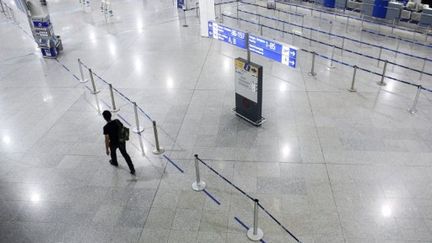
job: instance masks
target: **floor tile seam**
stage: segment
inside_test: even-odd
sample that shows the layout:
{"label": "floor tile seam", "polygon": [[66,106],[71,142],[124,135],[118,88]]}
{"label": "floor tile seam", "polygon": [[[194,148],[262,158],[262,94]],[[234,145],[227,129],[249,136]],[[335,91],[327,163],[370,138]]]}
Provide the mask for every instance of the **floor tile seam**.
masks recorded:
{"label": "floor tile seam", "polygon": [[27,154],[31,154],[31,150],[42,141],[43,138],[55,127],[57,123],[71,108],[81,100],[81,97],[85,94],[82,94],[86,91],[82,91],[80,96],[79,94],[75,100],[75,102],[70,102],[72,103],[68,106],[70,107],[65,108],[63,113],[61,114],[63,115],[58,116],[54,122],[52,124],[39,139],[37,139],[33,145],[28,148],[25,152]]}
{"label": "floor tile seam", "polygon": [[[315,114],[313,109],[311,100],[309,92],[306,92],[309,108],[312,115],[312,118],[314,126],[314,130],[317,135],[319,143],[322,158],[324,162],[324,166],[325,166],[328,183],[329,183],[332,194],[332,199],[334,207],[335,206],[338,218],[339,224],[339,229],[341,232],[343,236],[344,242],[347,242],[347,238],[344,232],[342,224],[340,212],[339,213],[337,202],[336,204],[336,199],[334,191],[330,177],[328,169],[328,167],[325,155],[320,136],[317,128],[317,124]],[[305,79],[304,78],[302,79],[306,87]]]}
{"label": "floor tile seam", "polygon": [[[200,73],[197,78],[196,81],[194,90],[190,98],[190,101],[192,100],[194,96],[195,91],[201,77],[203,71],[208,59],[210,51],[211,51],[213,44],[213,42],[212,41],[208,49],[207,54],[201,67],[201,69]],[[190,102],[188,103],[188,107],[184,116],[178,132],[175,140],[172,146],[172,148],[174,148],[177,142],[177,140],[181,130],[182,125],[183,126],[186,115],[190,107],[191,102]],[[145,227],[145,223],[142,232],[141,230],[140,239],[141,237]],[[156,193],[158,192],[161,181],[160,179],[160,181]],[[200,217],[200,223],[201,225],[202,216],[201,214]],[[165,174],[166,170],[166,165],[164,172],[162,176]],[[173,230],[172,226],[171,225],[171,230]],[[197,233],[199,231],[198,229]],[[168,163],[165,164],[167,165]],[[231,193],[232,195],[232,190]],[[153,200],[154,202],[154,197]],[[203,210],[202,208],[201,211]]]}

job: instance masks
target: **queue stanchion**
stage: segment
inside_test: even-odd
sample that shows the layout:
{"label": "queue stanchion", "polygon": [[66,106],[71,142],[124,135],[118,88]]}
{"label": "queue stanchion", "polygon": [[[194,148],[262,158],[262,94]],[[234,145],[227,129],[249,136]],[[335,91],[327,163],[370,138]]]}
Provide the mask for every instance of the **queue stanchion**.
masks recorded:
{"label": "queue stanchion", "polygon": [[423,75],[426,65],[426,58],[424,58],[423,61],[422,69],[420,73],[419,79],[421,82]]}
{"label": "queue stanchion", "polygon": [[153,151],[153,154],[160,155],[158,154],[162,154],[166,151],[165,150],[164,148],[160,146],[159,141],[157,128],[156,121],[152,121],[154,134],[155,140],[155,147]]}
{"label": "queue stanchion", "polygon": [[315,71],[315,66],[316,52],[312,52],[311,55],[312,53],[312,57],[311,70],[308,74],[311,76],[315,77],[318,74]]}
{"label": "queue stanchion", "polygon": [[117,108],[115,101],[115,99],[112,85],[110,82],[109,87],[111,100],[112,108],[112,112],[116,113],[117,112],[121,109]]}
{"label": "queue stanchion", "polygon": [[385,60],[383,70],[381,77],[381,78],[380,82],[378,82],[376,83],[380,86],[384,86],[387,84],[384,81],[387,67],[388,61],[389,60]]}
{"label": "queue stanchion", "polygon": [[341,52],[341,56],[343,56],[345,43],[345,38],[342,38]]}
{"label": "queue stanchion", "polygon": [[285,22],[282,22],[282,38],[286,37],[285,36]]}
{"label": "queue stanchion", "polygon": [[80,59],[78,59],[79,70],[81,78],[80,81],[80,83],[84,83],[88,82],[88,79],[85,79],[85,78],[82,67],[82,63]]}
{"label": "queue stanchion", "polygon": [[184,23],[182,26],[184,27],[188,27],[186,13],[186,9],[184,5],[183,9]]}
{"label": "queue stanchion", "polygon": [[312,46],[312,28],[310,29],[309,40],[309,46]]}
{"label": "queue stanchion", "polygon": [[422,87],[420,84],[417,88],[416,97],[415,95],[414,101],[411,107],[408,111],[410,114],[415,114],[417,111],[417,104],[421,93]]}
{"label": "queue stanchion", "polygon": [[250,240],[255,241],[261,241],[264,235],[263,231],[258,227],[258,209],[259,211],[258,205],[259,201],[258,199],[254,199],[254,212],[253,223],[253,227],[248,230],[247,232],[247,236]]}
{"label": "queue stanchion", "polygon": [[347,18],[345,28],[345,33],[348,33],[349,21],[348,15],[346,18]]}
{"label": "queue stanchion", "polygon": [[239,0],[237,0],[236,4],[237,2],[236,7],[236,11],[237,25],[239,25]]}
{"label": "queue stanchion", "polygon": [[333,21],[330,21],[330,29],[328,35],[328,39],[330,42],[332,33],[333,25]]}
{"label": "queue stanchion", "polygon": [[89,74],[93,90],[90,92],[93,94],[97,94],[101,91],[99,90],[97,90],[96,85],[95,83],[93,74],[92,69],[89,69]]}
{"label": "queue stanchion", "polygon": [[133,132],[139,134],[144,131],[144,128],[140,126],[139,118],[138,115],[137,106],[136,102],[131,103],[133,104],[134,108],[135,119],[136,125],[134,129],[133,127]]}
{"label": "queue stanchion", "polygon": [[334,63],[335,46],[335,45],[332,46],[332,51],[330,61],[330,65],[329,63],[328,69],[330,70],[335,68]]}
{"label": "queue stanchion", "polygon": [[4,13],[5,13],[5,12],[2,0],[0,0],[0,4],[1,12]]}
{"label": "queue stanchion", "polygon": [[381,45],[378,58],[377,63],[377,67],[379,67],[381,59],[382,53],[382,51],[383,49]]}
{"label": "queue stanchion", "polygon": [[200,176],[199,165],[199,159],[197,154],[194,155],[195,159],[194,162],[195,164],[196,180],[192,185],[192,189],[195,191],[203,191],[205,189],[206,185],[206,183],[205,182],[201,180]]}
{"label": "queue stanchion", "polygon": [[302,15],[301,29],[303,35],[304,29],[304,15]]}
{"label": "queue stanchion", "polygon": [[352,81],[350,89],[347,90],[351,92],[356,92],[355,85],[356,75],[358,67],[355,64],[353,67],[354,69],[353,74]]}

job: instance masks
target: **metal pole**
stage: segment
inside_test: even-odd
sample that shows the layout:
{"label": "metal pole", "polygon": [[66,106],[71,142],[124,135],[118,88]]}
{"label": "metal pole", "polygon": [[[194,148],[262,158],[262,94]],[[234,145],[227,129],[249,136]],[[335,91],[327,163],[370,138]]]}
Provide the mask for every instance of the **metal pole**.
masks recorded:
{"label": "metal pole", "polygon": [[353,67],[354,69],[353,74],[352,81],[350,89],[347,90],[351,92],[356,92],[355,86],[355,82],[357,69],[358,68],[355,64]]}
{"label": "metal pole", "polygon": [[312,57],[311,72],[310,70],[309,75],[314,76],[318,75],[317,74],[315,71],[315,62],[316,52],[312,52]]}
{"label": "metal pole", "polygon": [[382,50],[383,50],[381,45],[380,49],[377,63],[377,67],[379,67],[381,59],[382,54]]}
{"label": "metal pole", "polygon": [[386,70],[387,68],[388,60],[385,60],[382,74],[380,82],[378,82],[376,83],[380,86],[384,86],[387,84],[384,82]]}
{"label": "metal pole", "polygon": [[331,36],[333,27],[333,21],[330,21],[330,28],[328,36],[329,42],[331,40]]}
{"label": "metal pole", "polygon": [[334,58],[335,50],[335,45],[332,46],[332,50],[330,64],[328,67],[329,70],[336,68],[335,67],[333,64],[334,60],[333,62]]}
{"label": "metal pole", "polygon": [[417,108],[416,108],[419,98],[422,88],[422,87],[420,84],[417,89],[416,95],[412,106],[408,111],[410,114],[415,114],[417,112]]}
{"label": "metal pole", "polygon": [[249,47],[249,33],[247,33],[245,34],[246,42],[246,46],[247,58],[247,62],[250,63],[250,61],[251,53]]}
{"label": "metal pole", "polygon": [[346,38],[342,38],[341,54],[342,57],[344,52],[345,39]]}
{"label": "metal pole", "polygon": [[93,89],[94,90],[90,93],[95,94],[96,94],[100,92],[100,90],[97,90],[96,87],[93,75],[92,69],[89,69],[89,74]]}
{"label": "metal pole", "polygon": [[237,0],[236,10],[237,20],[237,24],[239,24],[239,0]]}
{"label": "metal pole", "polygon": [[1,12],[4,13],[5,12],[2,0],[0,0]]}
{"label": "metal pole", "polygon": [[116,106],[114,95],[112,84],[109,84],[110,93],[112,106],[112,112],[118,112],[119,110]]}
{"label": "metal pole", "polygon": [[395,58],[395,61],[397,59],[397,55],[399,50],[401,38],[399,36],[397,43],[397,45],[394,58]]}
{"label": "metal pole", "polygon": [[302,35],[304,31],[304,15],[302,15],[302,21],[301,25],[302,23],[301,27]]}
{"label": "metal pole", "polygon": [[138,115],[137,106],[136,102],[131,103],[134,105],[134,112],[135,116],[136,126],[133,130],[133,132],[137,133],[138,134],[142,134],[140,133],[144,131],[144,128],[141,128]]}
{"label": "metal pole", "polygon": [[395,33],[394,32],[395,23],[396,19],[393,19],[392,29],[391,30],[391,34]]}
{"label": "metal pole", "polygon": [[201,181],[199,167],[199,162],[198,155],[196,154],[194,155],[195,159],[195,167],[196,177],[196,181],[192,183],[192,189],[195,191],[203,191],[205,189],[206,185],[207,184],[203,181]]}
{"label": "metal pole", "polygon": [[426,64],[426,58],[423,59],[422,71],[421,69],[419,80],[422,80],[422,78]]}
{"label": "metal pole", "polygon": [[78,59],[78,62],[80,74],[81,76],[80,83],[84,83],[88,82],[88,79],[85,79],[82,67],[82,63],[80,59]]}
{"label": "metal pole", "polygon": [[312,27],[310,30],[309,41],[309,45],[312,46]]}
{"label": "metal pole", "polygon": [[285,36],[285,22],[282,22],[282,38],[286,37]]}
{"label": "metal pole", "polygon": [[184,17],[184,22],[183,27],[188,27],[186,15],[186,9],[183,9]]}
{"label": "metal pole", "polygon": [[153,123],[153,128],[155,140],[155,149],[153,150],[153,154],[158,154],[156,155],[164,153],[165,151],[163,147],[160,147],[159,141],[157,128],[156,123],[156,121],[151,122]]}
{"label": "metal pole", "polygon": [[347,15],[346,19],[347,18],[345,30],[346,33],[348,33],[349,19]]}
{"label": "metal pole", "polygon": [[264,234],[262,230],[259,228],[258,227],[258,211],[259,209],[258,205],[259,201],[258,199],[254,199],[254,216],[253,227],[248,230],[247,235],[250,240],[255,241],[259,241],[263,238]]}

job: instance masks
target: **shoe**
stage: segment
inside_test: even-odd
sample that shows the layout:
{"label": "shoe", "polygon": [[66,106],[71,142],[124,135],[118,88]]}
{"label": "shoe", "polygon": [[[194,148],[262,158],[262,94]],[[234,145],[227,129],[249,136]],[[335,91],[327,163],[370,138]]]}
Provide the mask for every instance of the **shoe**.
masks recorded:
{"label": "shoe", "polygon": [[118,163],[113,163],[111,159],[109,162],[109,163],[114,166],[117,167],[118,167]]}
{"label": "shoe", "polygon": [[131,171],[130,173],[131,175],[135,175],[135,171]]}

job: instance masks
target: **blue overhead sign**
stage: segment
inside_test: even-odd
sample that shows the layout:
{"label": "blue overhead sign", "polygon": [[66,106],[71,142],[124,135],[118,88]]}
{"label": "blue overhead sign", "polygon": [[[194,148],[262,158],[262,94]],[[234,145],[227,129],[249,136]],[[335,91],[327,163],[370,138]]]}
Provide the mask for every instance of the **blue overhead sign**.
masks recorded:
{"label": "blue overhead sign", "polygon": [[294,68],[296,67],[297,49],[295,47],[273,41],[267,40],[257,36],[249,35],[249,50],[254,53],[268,58]]}
{"label": "blue overhead sign", "polygon": [[185,1],[187,0],[177,0],[177,8],[182,9],[186,9],[185,5]]}
{"label": "blue overhead sign", "polygon": [[[254,35],[249,35],[249,50],[254,53],[265,57],[293,68],[296,68],[297,60],[297,48],[286,44],[268,40]],[[209,37],[231,44],[243,49],[246,49],[247,42],[245,33],[219,24],[211,21],[208,21],[208,31]]]}
{"label": "blue overhead sign", "polygon": [[218,39],[219,40],[236,46],[243,49],[246,49],[246,44],[245,33],[240,31],[235,30],[230,28],[211,21],[209,21],[208,24],[208,34],[210,38]]}

